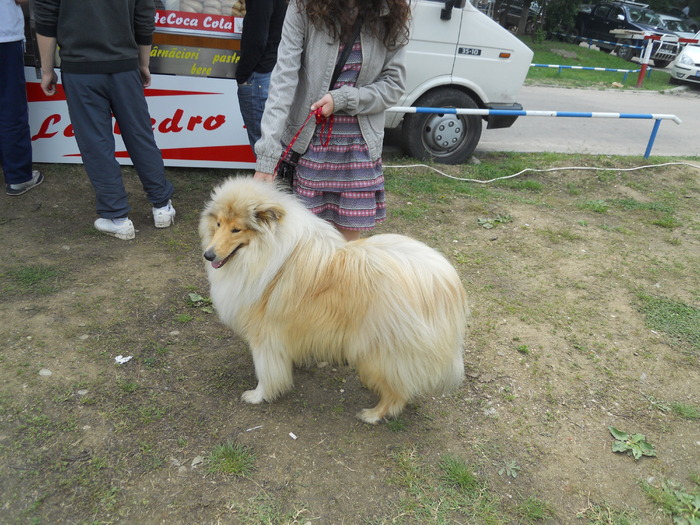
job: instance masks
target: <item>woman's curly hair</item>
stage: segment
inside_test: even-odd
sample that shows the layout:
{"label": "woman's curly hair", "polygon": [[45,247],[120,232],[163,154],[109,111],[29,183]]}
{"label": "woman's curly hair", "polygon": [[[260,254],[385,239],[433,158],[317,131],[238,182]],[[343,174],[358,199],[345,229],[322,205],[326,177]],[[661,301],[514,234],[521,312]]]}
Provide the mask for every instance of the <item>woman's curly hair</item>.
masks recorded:
{"label": "woman's curly hair", "polygon": [[[367,28],[378,38],[382,40],[387,48],[391,49],[408,42],[411,13],[409,0],[337,0],[304,0],[306,13],[312,24],[319,28],[325,28],[334,39],[344,38],[351,33],[356,17],[356,13],[363,17],[363,25]],[[388,6],[388,12],[381,16],[384,5]]]}

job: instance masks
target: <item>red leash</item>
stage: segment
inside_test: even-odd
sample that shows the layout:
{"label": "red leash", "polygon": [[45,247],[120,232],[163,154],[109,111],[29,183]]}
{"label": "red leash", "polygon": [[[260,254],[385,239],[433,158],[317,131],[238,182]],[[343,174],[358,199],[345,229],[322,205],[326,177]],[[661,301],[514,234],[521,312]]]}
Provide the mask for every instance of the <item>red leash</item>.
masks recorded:
{"label": "red leash", "polygon": [[[319,133],[320,142],[322,147],[326,147],[329,145],[334,121],[334,116],[332,113],[329,118],[322,115],[322,108],[319,107],[309,113],[304,122],[291,140],[289,144],[281,156],[275,169],[275,173],[277,172],[282,161],[287,159],[288,154],[304,128],[310,120],[312,116],[316,115],[316,125],[321,125],[321,129]],[[325,140],[324,139],[324,132],[326,133]]]}

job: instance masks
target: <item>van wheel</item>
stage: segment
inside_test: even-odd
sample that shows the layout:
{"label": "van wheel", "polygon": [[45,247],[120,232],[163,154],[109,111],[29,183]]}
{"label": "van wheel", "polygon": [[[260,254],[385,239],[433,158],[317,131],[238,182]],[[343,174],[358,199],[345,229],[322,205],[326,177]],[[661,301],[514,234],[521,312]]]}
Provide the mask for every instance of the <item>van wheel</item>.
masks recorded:
{"label": "van wheel", "polygon": [[[478,115],[460,115],[444,113],[416,113],[405,115],[402,129],[402,146],[406,154],[420,160],[431,160],[446,164],[461,164],[470,157],[479,141],[482,130],[482,118]],[[456,89],[442,88],[426,94],[415,103],[416,107],[447,108],[478,109],[477,105],[469,95]]]}

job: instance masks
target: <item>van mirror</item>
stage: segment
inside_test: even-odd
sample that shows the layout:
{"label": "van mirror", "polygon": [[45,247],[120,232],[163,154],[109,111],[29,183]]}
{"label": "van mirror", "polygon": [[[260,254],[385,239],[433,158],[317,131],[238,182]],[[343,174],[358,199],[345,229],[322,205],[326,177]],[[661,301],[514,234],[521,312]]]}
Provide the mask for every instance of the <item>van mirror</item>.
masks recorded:
{"label": "van mirror", "polygon": [[445,0],[445,8],[441,9],[440,20],[450,20],[452,15],[452,9],[460,4],[460,0]]}

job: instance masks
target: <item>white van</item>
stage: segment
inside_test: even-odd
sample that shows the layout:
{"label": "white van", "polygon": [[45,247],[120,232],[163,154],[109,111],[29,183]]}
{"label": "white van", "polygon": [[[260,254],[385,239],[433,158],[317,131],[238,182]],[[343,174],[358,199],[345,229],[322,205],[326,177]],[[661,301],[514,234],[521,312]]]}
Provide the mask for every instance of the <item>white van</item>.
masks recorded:
{"label": "white van", "polygon": [[[240,50],[240,34],[243,18],[226,13],[212,14],[188,11],[176,0],[168,0],[157,12],[151,62],[152,84],[146,93],[156,139],[167,166],[253,169],[255,161],[240,114],[236,91],[235,70]],[[411,0],[414,18],[407,56],[407,91],[398,106],[413,106],[497,109],[523,109],[515,100],[532,60],[532,52],[514,36],[464,0]],[[509,127],[517,117],[463,116],[448,114],[404,114],[387,112],[387,128],[399,128],[403,148],[408,155],[421,159],[431,158],[442,163],[460,164],[471,155],[480,138],[483,118],[490,128]],[[35,162],[80,163],[81,159],[73,134],[61,85],[55,97],[44,97],[29,48],[25,64]],[[116,127],[117,160],[124,164],[131,164]],[[195,1],[203,4],[204,0],[188,0],[188,6]]]}
{"label": "white van", "polygon": [[[411,39],[407,49],[407,91],[398,106],[475,108],[488,109],[523,109],[515,100],[526,76],[534,53],[511,33],[478,10],[466,0],[413,0],[413,19]],[[461,164],[472,154],[481,136],[482,120],[486,120],[488,129],[510,127],[517,117],[417,113],[404,115],[396,113],[387,113],[387,128],[401,127],[401,142],[406,154],[419,159],[429,159],[448,164]]]}

